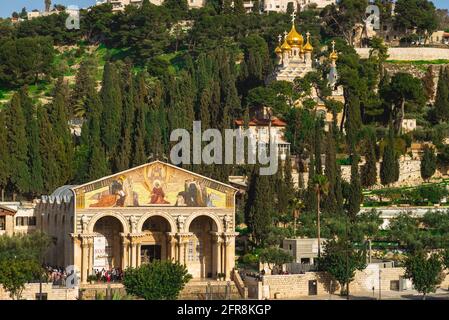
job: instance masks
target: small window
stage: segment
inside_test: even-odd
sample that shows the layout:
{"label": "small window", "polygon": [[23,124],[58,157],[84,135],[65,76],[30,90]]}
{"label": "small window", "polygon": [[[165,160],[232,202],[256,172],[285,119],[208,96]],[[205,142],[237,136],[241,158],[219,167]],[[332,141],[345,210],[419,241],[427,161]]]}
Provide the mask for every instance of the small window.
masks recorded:
{"label": "small window", "polygon": [[0,230],[6,230],[6,217],[4,216],[0,216]]}

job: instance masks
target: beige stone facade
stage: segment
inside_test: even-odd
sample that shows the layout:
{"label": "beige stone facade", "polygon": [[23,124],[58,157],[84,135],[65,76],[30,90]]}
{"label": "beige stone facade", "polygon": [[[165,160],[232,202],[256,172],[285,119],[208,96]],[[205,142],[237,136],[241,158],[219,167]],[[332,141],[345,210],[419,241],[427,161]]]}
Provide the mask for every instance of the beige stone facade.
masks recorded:
{"label": "beige stone facade", "polygon": [[[316,295],[327,295],[330,293],[338,293],[339,289],[339,285],[327,274],[322,272],[308,272],[304,274],[282,275],[268,275],[264,276],[262,281],[257,281],[253,279],[246,279],[245,283],[248,287],[249,297],[259,299],[293,299],[310,296],[309,285],[314,282],[316,283]],[[374,288],[376,294],[379,290],[379,284],[382,292],[388,292],[400,285],[399,281],[405,281],[406,285],[406,289],[411,289],[411,284],[409,280],[403,280],[404,268],[380,268],[370,264],[368,268],[362,271],[357,271],[354,280],[350,285],[350,292],[355,294],[358,293],[365,293],[370,292]],[[443,288],[447,288],[449,284],[449,276],[446,271],[446,277],[440,285]]]}
{"label": "beige stone facade", "polygon": [[[46,300],[74,300],[78,299],[79,292],[78,288],[64,288],[54,287],[52,283],[42,283],[42,292]],[[37,300],[39,292],[40,292],[39,283],[27,283],[20,299],[27,300]],[[12,300],[8,292],[4,290],[2,286],[0,286],[0,300]]]}
{"label": "beige stone facade", "polygon": [[235,188],[162,162],[156,161],[80,186],[68,186],[60,188],[51,196],[42,198],[36,206],[39,227],[53,237],[55,243],[46,258],[46,262],[53,265],[62,266],[74,265],[79,272],[83,284],[87,281],[87,277],[97,269],[105,269],[135,267],[156,259],[168,259],[185,264],[194,278],[214,278],[223,273],[228,280],[235,263]]}

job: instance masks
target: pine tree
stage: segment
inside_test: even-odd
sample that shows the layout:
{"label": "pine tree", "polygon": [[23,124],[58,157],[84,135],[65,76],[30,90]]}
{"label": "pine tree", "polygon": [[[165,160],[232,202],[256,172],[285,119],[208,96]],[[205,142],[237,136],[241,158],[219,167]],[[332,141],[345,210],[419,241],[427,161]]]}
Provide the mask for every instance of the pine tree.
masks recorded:
{"label": "pine tree", "polygon": [[435,117],[437,122],[444,122],[449,121],[449,68],[445,67],[442,67],[440,73],[437,89],[437,93],[434,107]]}
{"label": "pine tree", "polygon": [[100,136],[101,132],[100,125],[97,112],[91,115],[89,126],[89,133],[90,137],[89,142],[89,151],[87,163],[88,163],[88,170],[87,172],[89,180],[95,180],[99,178],[103,177],[109,174],[110,170],[108,166],[108,162],[107,158],[106,153],[102,145]]}
{"label": "pine tree", "polygon": [[9,185],[12,192],[14,193],[26,194],[30,189],[30,175],[28,167],[28,144],[26,138],[26,120],[23,113],[20,98],[20,93],[15,93],[12,98],[8,109],[7,126],[7,139],[10,158],[10,176]]}
{"label": "pine tree", "polygon": [[258,0],[257,0],[253,1],[253,3],[252,12],[258,14],[260,11],[260,1]]}
{"label": "pine tree", "polygon": [[38,195],[43,193],[43,172],[42,161],[40,151],[39,131],[38,122],[36,111],[31,99],[28,96],[27,88],[23,87],[19,92],[26,123],[26,129],[28,148],[28,167],[30,171],[30,178],[31,180],[29,192],[34,196]]}
{"label": "pine tree", "polygon": [[377,164],[376,153],[376,140],[375,133],[370,130],[367,134],[364,145],[364,149],[365,163],[361,169],[361,182],[363,187],[368,188],[375,185],[377,182],[377,169],[376,162]]}
{"label": "pine tree", "polygon": [[381,183],[386,186],[398,181],[399,177],[399,163],[397,154],[395,150],[394,139],[394,133],[392,128],[390,127],[386,143],[384,147],[383,156],[381,164],[380,173]]}
{"label": "pine tree", "polygon": [[3,201],[4,193],[9,179],[10,165],[9,154],[7,140],[7,132],[5,115],[5,111],[0,110],[0,200]]}
{"label": "pine tree", "polygon": [[424,153],[421,162],[420,168],[422,180],[428,181],[435,173],[437,164],[437,160],[434,149],[426,145],[424,149]]}

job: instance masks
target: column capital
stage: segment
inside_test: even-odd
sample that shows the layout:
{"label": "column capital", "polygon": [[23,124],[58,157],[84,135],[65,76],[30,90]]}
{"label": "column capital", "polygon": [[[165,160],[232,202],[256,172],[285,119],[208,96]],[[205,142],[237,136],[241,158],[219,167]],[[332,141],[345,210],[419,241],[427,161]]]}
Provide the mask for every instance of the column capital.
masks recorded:
{"label": "column capital", "polygon": [[183,243],[194,234],[190,232],[187,233],[185,232],[182,233],[178,233],[176,234],[176,238],[177,238],[179,243]]}

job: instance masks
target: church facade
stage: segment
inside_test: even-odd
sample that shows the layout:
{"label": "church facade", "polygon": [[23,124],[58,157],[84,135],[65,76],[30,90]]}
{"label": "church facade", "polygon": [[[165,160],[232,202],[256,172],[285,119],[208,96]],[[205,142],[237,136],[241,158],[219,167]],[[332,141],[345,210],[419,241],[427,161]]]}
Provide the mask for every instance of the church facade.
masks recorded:
{"label": "church facade", "polygon": [[185,265],[194,278],[214,278],[222,274],[229,278],[235,263],[235,194],[237,189],[225,184],[160,161],[156,161],[78,186],[64,186],[58,189],[50,196],[43,196],[36,205],[35,211],[38,218],[38,227],[53,238],[53,244],[46,257],[45,262],[52,265],[65,267],[73,264],[80,273],[81,282],[85,283],[89,275],[97,270],[119,268],[136,267],[154,260],[173,260]]}

